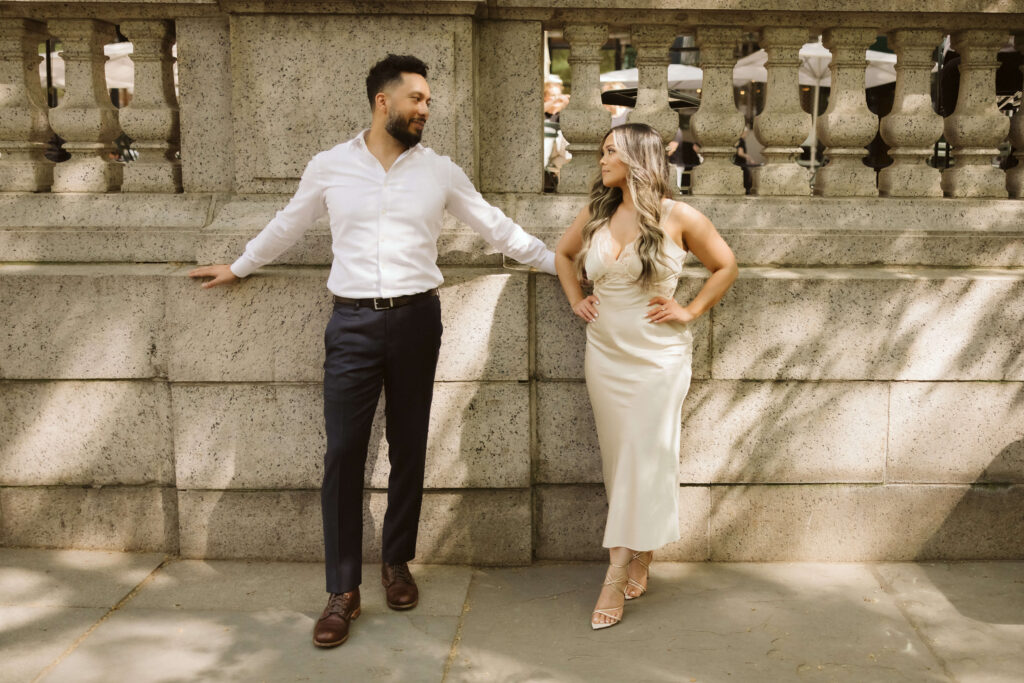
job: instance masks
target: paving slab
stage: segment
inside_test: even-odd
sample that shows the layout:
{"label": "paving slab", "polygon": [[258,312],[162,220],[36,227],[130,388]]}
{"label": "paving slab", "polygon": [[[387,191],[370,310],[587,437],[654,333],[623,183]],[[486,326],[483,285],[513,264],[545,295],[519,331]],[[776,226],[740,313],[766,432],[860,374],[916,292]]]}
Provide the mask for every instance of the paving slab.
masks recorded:
{"label": "paving slab", "polygon": [[422,593],[421,602],[413,612],[397,612],[387,609],[379,582],[379,565],[364,565],[361,615],[353,624],[351,641],[340,649],[320,650],[311,645],[312,628],[326,601],[322,563],[184,560],[167,563],[124,607],[110,617],[42,680],[47,681],[101,681],[120,680],[131,681],[262,680],[441,681],[473,571],[468,567],[413,564],[412,569]]}
{"label": "paving slab", "polygon": [[397,612],[368,606],[354,623],[351,640],[340,648],[321,650],[311,645],[312,628],[319,611],[286,610],[232,611],[210,610],[175,611],[152,609],[120,610],[97,628],[86,640],[41,680],[49,683],[130,681],[134,683],[200,681],[441,681],[459,617]]}
{"label": "paving slab", "polygon": [[74,643],[107,612],[107,608],[85,608],[46,606],[0,606],[0,680],[4,683],[16,683],[32,681]]}
{"label": "paving slab", "polygon": [[628,604],[622,624],[594,633],[588,620],[605,567],[598,565],[553,565],[514,569],[479,570],[474,576],[461,634],[449,681],[673,681],[857,681],[948,681],[941,665],[903,617],[894,600],[883,591],[867,566],[848,564],[655,564],[649,594]]}
{"label": "paving slab", "polygon": [[[215,560],[179,560],[168,564],[144,586],[122,610],[154,609],[236,611],[255,611],[280,609],[319,613],[327,601],[323,563],[303,563]],[[460,616],[473,570],[464,566],[413,564],[411,569],[421,591],[421,600],[414,613],[429,616]],[[390,612],[385,605],[378,564],[364,564],[361,603],[364,614]]]}
{"label": "paving slab", "polygon": [[0,548],[0,606],[63,607],[95,607],[112,608],[166,559],[163,554],[72,550],[51,550]]}
{"label": "paving slab", "polygon": [[877,571],[883,583],[935,653],[958,683],[984,682],[989,683],[1019,683],[1024,677],[1024,562],[1008,562],[921,564],[887,564],[878,566]]}

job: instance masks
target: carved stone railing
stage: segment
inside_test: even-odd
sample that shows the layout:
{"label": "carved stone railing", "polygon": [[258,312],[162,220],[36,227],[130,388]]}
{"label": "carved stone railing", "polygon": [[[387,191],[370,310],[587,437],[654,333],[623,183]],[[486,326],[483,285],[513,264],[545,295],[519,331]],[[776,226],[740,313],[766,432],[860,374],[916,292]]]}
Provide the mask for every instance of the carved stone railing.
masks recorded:
{"label": "carved stone railing", "polygon": [[[817,120],[816,138],[825,144],[824,164],[813,173],[814,193],[821,196],[964,197],[1022,197],[1024,171],[1019,163],[1005,172],[991,163],[999,145],[1008,139],[1018,160],[1022,152],[1021,115],[1012,122],[996,109],[993,87],[997,53],[1015,32],[1024,30],[1024,15],[994,8],[972,16],[955,10],[964,3],[951,0],[941,13],[911,13],[883,3],[882,13],[873,16],[856,2],[843,10],[802,13],[803,26],[781,19],[767,1],[763,12],[737,16],[727,0],[706,1],[684,14],[663,10],[638,15],[626,4],[604,3],[598,12],[574,1],[557,11],[544,3],[467,3],[407,2],[371,10],[377,14],[452,13],[489,22],[559,30],[570,45],[573,96],[560,122],[574,159],[562,169],[559,193],[586,193],[595,176],[600,140],[611,122],[599,99],[600,50],[612,30],[625,26],[637,52],[638,82],[636,107],[628,120],[651,123],[668,141],[675,132],[676,116],[669,107],[666,73],[670,45],[677,35],[695,36],[703,72],[700,106],[690,123],[704,161],[693,170],[693,195],[743,195],[742,172],[733,162],[733,151],[744,125],[733,99],[732,70],[741,33],[752,31],[767,53],[766,104],[753,120],[752,133],[764,148],[765,165],[753,170],[752,195],[810,196],[812,169],[797,160],[801,144],[811,132],[811,118],[799,104],[799,46],[820,34],[833,53],[828,110]],[[232,44],[223,12],[246,11],[247,2],[218,3],[208,0],[185,10],[175,3],[80,3],[80,11],[64,3],[0,3],[0,191],[72,193],[175,193],[185,191],[224,190],[236,185],[246,192],[274,191],[293,172],[270,171],[254,158],[290,149],[289,141],[237,131],[266,116],[289,117],[289,111],[237,111],[249,99],[251,51]],[[897,54],[894,105],[881,121],[864,104],[864,50],[883,34]],[[961,54],[959,95],[954,112],[943,120],[933,110],[929,91],[934,52],[945,34],[953,34],[952,47]],[[110,103],[104,81],[104,44],[115,41],[115,24],[134,49],[135,87],[131,103],[119,110]],[[48,109],[38,80],[39,44],[48,37],[60,42],[67,82],[58,107]],[[172,68],[178,20],[186,22],[181,88],[190,117],[181,124]],[[894,163],[878,172],[864,163],[865,147],[879,132]],[[472,167],[473,152],[461,149],[473,120],[458,116],[450,121],[460,163]],[[935,142],[943,135],[952,149],[953,164],[940,172],[931,162]],[[128,165],[116,158],[114,140],[124,132],[139,158]],[[56,133],[71,158],[55,165],[44,153]],[[294,129],[297,157],[306,157],[305,145],[318,131]],[[217,70],[235,58],[244,78],[228,80]],[[340,2],[337,11],[346,15],[369,10]],[[459,72],[472,64],[450,63],[458,83],[468,83]],[[230,43],[212,46],[196,43],[197,36]],[[508,119],[526,116],[525,109],[501,113]],[[299,14],[324,10],[298,3]],[[500,88],[501,77],[479,80]],[[534,140],[517,141],[540,146],[540,127]],[[273,15],[273,2],[258,11]],[[471,99],[487,98],[487,93],[471,92]],[[510,121],[494,128],[519,129]],[[317,120],[307,109],[298,118]]]}

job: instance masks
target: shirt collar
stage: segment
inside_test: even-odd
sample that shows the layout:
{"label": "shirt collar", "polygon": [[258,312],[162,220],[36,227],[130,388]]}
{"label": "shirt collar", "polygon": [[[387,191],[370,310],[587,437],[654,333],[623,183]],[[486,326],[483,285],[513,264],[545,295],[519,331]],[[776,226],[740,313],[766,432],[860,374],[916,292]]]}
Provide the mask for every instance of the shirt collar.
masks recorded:
{"label": "shirt collar", "polygon": [[[369,152],[368,147],[365,141],[365,137],[371,129],[367,128],[359,132],[354,138],[355,142],[368,152]],[[399,158],[408,154],[420,151],[424,149],[422,143],[418,143],[412,147],[408,148],[401,154]]]}

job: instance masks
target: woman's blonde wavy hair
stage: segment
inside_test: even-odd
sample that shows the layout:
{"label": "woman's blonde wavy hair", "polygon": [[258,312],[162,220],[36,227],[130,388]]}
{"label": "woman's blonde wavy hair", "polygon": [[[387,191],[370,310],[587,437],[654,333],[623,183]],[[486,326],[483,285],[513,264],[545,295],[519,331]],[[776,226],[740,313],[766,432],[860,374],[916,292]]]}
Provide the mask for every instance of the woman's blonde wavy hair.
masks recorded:
{"label": "woman's blonde wavy hair", "polygon": [[[602,141],[602,148],[610,135],[618,156],[627,166],[627,186],[633,198],[638,220],[639,232],[636,242],[636,250],[641,262],[641,271],[636,281],[645,291],[651,289],[655,283],[655,264],[661,262],[664,233],[660,227],[662,199],[670,196],[667,156],[660,134],[646,124],[630,123],[611,128]],[[584,263],[596,230],[610,219],[622,201],[621,188],[604,186],[599,172],[591,190],[589,204],[590,218],[582,229],[583,245],[574,262],[581,280],[584,276]]]}

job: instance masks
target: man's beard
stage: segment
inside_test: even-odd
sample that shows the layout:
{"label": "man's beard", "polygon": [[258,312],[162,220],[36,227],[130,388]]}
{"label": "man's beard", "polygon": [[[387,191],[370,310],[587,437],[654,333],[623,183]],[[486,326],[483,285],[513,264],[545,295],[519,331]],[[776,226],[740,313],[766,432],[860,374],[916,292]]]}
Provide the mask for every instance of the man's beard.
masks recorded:
{"label": "man's beard", "polygon": [[398,112],[389,115],[386,124],[386,131],[393,137],[406,147],[411,148],[420,142],[422,134],[411,131],[410,125],[414,118],[403,118]]}

